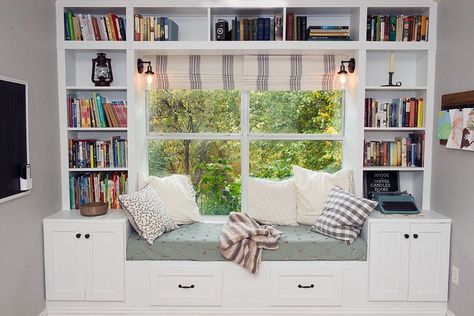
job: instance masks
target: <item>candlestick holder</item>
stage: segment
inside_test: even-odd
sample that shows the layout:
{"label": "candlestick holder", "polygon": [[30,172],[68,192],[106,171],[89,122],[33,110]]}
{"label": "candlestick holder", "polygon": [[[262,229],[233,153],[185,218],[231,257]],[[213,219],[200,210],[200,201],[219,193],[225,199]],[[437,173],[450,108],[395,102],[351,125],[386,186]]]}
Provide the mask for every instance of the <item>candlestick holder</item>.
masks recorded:
{"label": "candlestick holder", "polygon": [[403,84],[399,81],[398,81],[395,83],[393,83],[393,78],[394,72],[388,72],[389,76],[389,80],[387,85],[382,85],[382,87],[401,87],[402,85]]}

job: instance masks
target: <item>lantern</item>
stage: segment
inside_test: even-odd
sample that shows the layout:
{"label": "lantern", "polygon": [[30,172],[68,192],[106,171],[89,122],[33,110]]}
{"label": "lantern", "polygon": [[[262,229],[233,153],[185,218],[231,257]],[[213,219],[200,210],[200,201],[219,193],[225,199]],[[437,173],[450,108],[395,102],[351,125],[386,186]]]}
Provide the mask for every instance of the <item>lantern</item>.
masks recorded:
{"label": "lantern", "polygon": [[92,72],[91,79],[93,83],[94,81],[95,86],[110,86],[110,84],[113,80],[113,76],[111,63],[111,59],[106,57],[106,53],[97,53],[97,58],[92,58]]}

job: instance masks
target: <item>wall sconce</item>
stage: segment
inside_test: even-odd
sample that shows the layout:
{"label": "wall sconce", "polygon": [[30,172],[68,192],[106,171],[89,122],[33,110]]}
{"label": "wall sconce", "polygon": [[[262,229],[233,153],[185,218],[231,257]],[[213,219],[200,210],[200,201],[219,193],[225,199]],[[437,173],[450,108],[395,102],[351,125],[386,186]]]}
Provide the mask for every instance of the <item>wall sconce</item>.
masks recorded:
{"label": "wall sconce", "polygon": [[[348,73],[354,73],[356,63],[354,58],[352,58],[346,61],[341,61],[340,71],[338,73],[340,82],[343,86],[346,82]],[[347,64],[347,70],[346,72],[346,68],[344,64]]]}
{"label": "wall sconce", "polygon": [[139,74],[143,73],[145,64],[148,64],[147,68],[145,72],[147,84],[150,85],[153,81],[154,73],[152,69],[151,62],[152,61],[143,61],[140,57],[137,61],[137,70]]}

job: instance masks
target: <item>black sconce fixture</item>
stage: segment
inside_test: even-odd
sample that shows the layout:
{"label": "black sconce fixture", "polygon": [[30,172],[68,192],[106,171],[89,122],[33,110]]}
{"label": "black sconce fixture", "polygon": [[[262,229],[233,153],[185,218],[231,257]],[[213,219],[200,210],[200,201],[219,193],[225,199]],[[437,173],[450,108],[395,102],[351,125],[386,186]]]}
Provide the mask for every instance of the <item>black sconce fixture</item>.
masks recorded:
{"label": "black sconce fixture", "polygon": [[[347,80],[347,77],[348,73],[354,73],[356,63],[354,58],[352,58],[346,61],[341,61],[340,71],[337,73],[339,76],[341,84],[345,84]],[[347,71],[345,65],[343,64],[347,64]]]}
{"label": "black sconce fixture", "polygon": [[140,57],[137,61],[137,70],[139,74],[143,73],[145,64],[148,64],[147,68],[145,72],[147,83],[150,84],[153,82],[153,78],[154,74],[153,69],[152,71],[151,61],[143,61]]}

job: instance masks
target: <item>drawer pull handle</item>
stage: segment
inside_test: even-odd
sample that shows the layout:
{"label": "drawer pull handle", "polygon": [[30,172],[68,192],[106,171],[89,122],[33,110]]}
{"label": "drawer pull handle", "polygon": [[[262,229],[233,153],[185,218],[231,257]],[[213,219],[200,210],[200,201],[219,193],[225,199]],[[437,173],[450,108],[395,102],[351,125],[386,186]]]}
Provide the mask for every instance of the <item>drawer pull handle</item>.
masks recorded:
{"label": "drawer pull handle", "polygon": [[195,288],[194,284],[192,284],[188,286],[183,285],[179,284],[178,287],[178,288],[187,289],[191,289]]}
{"label": "drawer pull handle", "polygon": [[409,234],[404,234],[404,236],[407,240],[409,238]]}
{"label": "drawer pull handle", "polygon": [[91,234],[85,234],[85,238],[88,239],[89,239],[90,235]]}
{"label": "drawer pull handle", "polygon": [[419,236],[418,234],[414,234],[413,236],[416,240]]}
{"label": "drawer pull handle", "polygon": [[82,234],[78,233],[75,235],[78,240],[81,236],[81,235]]}
{"label": "drawer pull handle", "polygon": [[315,287],[314,284],[308,285],[303,285],[299,284],[298,287],[298,288],[302,288],[304,289],[309,288],[313,288]]}

